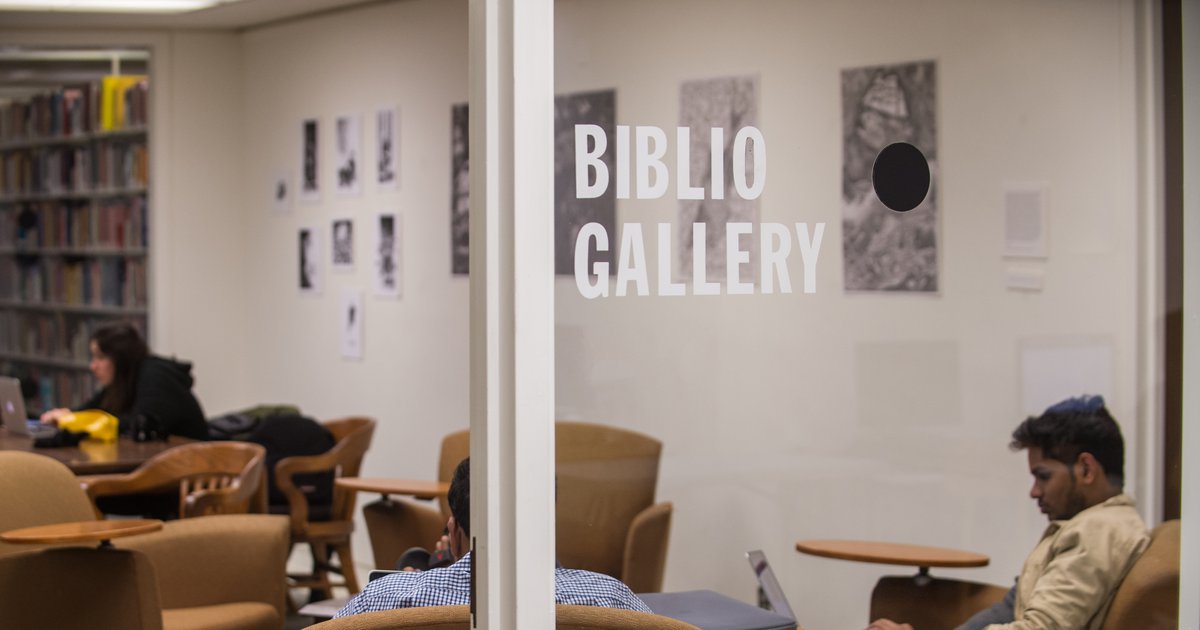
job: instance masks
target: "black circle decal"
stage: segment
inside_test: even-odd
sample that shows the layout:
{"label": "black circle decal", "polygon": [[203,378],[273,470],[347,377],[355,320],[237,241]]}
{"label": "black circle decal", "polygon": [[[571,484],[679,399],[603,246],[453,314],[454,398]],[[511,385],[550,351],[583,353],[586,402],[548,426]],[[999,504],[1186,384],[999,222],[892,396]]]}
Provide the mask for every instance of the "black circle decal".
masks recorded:
{"label": "black circle decal", "polygon": [[919,149],[907,142],[897,142],[887,146],[880,151],[875,160],[872,171],[872,180],[874,189],[881,202],[890,209],[899,212],[906,212],[915,208],[924,200],[928,192],[930,183],[930,173],[927,160]]}

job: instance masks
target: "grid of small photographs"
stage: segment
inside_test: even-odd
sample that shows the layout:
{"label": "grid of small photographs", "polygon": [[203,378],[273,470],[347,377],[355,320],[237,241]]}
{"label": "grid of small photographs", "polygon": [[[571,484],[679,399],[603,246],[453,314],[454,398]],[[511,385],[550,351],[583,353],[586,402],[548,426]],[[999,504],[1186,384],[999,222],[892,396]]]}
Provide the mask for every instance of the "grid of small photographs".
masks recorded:
{"label": "grid of small photographs", "polygon": [[[341,296],[339,331],[342,358],[361,361],[364,348],[364,289],[369,285],[371,295],[378,299],[400,299],[403,285],[401,258],[402,246],[401,215],[392,194],[400,189],[400,111],[395,105],[385,105],[366,112],[337,112],[329,116],[306,116],[299,123],[299,145],[290,167],[282,164],[272,171],[269,194],[270,213],[279,217],[294,217],[295,280],[299,295],[321,298],[328,282],[331,293]],[[370,238],[370,250],[362,250]],[[323,188],[333,195],[323,195]]]}

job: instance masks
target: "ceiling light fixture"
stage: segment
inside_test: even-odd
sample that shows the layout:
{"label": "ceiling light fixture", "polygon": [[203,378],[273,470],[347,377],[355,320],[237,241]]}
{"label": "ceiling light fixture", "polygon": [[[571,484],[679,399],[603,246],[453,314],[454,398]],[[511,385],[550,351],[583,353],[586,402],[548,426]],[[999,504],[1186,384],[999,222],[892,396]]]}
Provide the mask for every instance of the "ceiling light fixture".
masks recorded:
{"label": "ceiling light fixture", "polygon": [[179,13],[206,8],[234,0],[0,0],[0,10],[75,12],[118,12],[141,13]]}

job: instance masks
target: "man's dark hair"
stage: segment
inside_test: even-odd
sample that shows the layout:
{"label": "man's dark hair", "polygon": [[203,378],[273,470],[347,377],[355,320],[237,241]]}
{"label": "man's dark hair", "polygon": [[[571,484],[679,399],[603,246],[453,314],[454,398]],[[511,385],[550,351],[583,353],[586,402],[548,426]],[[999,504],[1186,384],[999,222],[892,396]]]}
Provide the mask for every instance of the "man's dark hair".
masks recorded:
{"label": "man's dark hair", "polygon": [[1027,418],[1013,431],[1010,449],[1017,450],[1039,447],[1044,456],[1072,466],[1082,452],[1090,453],[1101,465],[1109,482],[1118,487],[1123,486],[1124,444],[1120,429],[1099,396],[1068,399],[1049,408],[1041,416]]}
{"label": "man's dark hair", "polygon": [[470,458],[468,457],[460,462],[454,472],[447,497],[451,513],[455,520],[457,525],[465,534],[470,535]]}

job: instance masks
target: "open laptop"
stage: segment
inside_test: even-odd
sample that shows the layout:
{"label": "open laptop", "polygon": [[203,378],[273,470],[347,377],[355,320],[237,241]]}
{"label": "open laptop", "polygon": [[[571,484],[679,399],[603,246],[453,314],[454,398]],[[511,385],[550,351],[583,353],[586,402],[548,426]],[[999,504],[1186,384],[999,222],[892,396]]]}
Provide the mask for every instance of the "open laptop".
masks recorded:
{"label": "open laptop", "polygon": [[755,574],[763,593],[772,609],[778,614],[795,620],[796,617],[777,579],[764,554],[761,550],[747,551],[746,556]]}
{"label": "open laptop", "polygon": [[24,436],[34,438],[49,437],[56,431],[55,427],[42,424],[37,419],[29,418],[27,415],[19,380],[11,377],[0,377],[0,416],[6,429],[11,435]]}
{"label": "open laptop", "polygon": [[678,592],[642,593],[638,595],[654,613],[684,621],[704,630],[794,630],[797,626],[794,615],[774,575],[761,551],[755,550],[746,554],[756,575],[774,610],[769,611],[710,590],[698,590]]}

